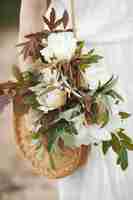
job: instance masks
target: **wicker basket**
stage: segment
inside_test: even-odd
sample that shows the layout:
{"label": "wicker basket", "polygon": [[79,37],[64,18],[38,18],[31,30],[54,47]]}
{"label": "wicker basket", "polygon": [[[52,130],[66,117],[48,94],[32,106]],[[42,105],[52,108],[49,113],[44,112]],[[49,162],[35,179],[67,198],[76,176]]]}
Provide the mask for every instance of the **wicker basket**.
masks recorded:
{"label": "wicker basket", "polygon": [[[20,151],[24,157],[32,163],[33,168],[38,175],[42,175],[47,177],[51,179],[55,179],[67,176],[72,174],[77,169],[85,164],[87,160],[89,152],[90,152],[91,148],[90,146],[81,145],[79,148],[74,148],[72,149],[65,147],[61,144],[60,143],[61,149],[61,151],[57,153],[53,153],[49,154],[44,143],[44,147],[45,151],[44,159],[40,160],[37,159],[36,156],[37,153],[35,147],[32,143],[31,133],[28,130],[28,125],[26,121],[27,120],[26,116],[27,114],[23,112],[18,112],[17,106],[21,106],[15,103],[13,104],[14,110],[14,124],[16,141],[18,148],[19,146]],[[52,168],[50,164],[51,158],[54,164],[54,169],[53,166]]]}

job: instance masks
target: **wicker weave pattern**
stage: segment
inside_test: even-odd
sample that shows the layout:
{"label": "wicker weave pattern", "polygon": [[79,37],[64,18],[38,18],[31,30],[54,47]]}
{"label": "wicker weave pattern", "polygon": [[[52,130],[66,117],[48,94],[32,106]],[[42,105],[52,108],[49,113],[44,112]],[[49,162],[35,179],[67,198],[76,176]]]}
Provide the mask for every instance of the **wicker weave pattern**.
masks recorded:
{"label": "wicker weave pattern", "polygon": [[[37,152],[36,151],[35,146],[31,143],[32,141],[31,136],[26,123],[26,115],[28,114],[21,113],[21,114],[15,111],[15,109],[14,110],[14,124],[15,132],[16,142],[20,150],[22,155],[28,160],[31,161],[33,168],[38,175],[41,175],[46,176],[51,179],[55,179],[67,176],[72,174],[77,169],[85,164],[87,160],[89,151],[90,151],[90,146],[81,145],[81,147],[79,148],[72,149],[71,154],[67,154],[63,151],[57,154],[58,153],[53,153],[50,155],[44,145],[45,150],[45,154],[44,159],[40,161],[36,157]],[[54,169],[50,167],[50,157],[51,156],[54,163],[55,168]],[[15,103],[14,106],[15,107]]]}

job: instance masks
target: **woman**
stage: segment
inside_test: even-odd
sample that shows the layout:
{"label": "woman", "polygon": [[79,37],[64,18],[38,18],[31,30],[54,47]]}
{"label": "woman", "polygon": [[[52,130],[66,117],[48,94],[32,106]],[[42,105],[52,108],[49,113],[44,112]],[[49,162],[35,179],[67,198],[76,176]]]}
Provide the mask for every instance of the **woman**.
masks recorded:
{"label": "woman", "polygon": [[[133,58],[132,54],[133,48],[133,23],[132,0],[109,0],[111,1],[103,0],[83,0],[85,1],[75,0],[75,11],[76,17],[77,37],[86,41],[86,45],[90,48],[91,46],[96,47],[104,57],[103,63],[101,62],[109,71],[119,75],[122,87],[124,90],[128,98],[127,108],[133,113],[133,108],[132,104],[133,100],[133,83],[132,72]],[[115,156],[111,151],[104,159],[98,147],[93,147],[88,163],[84,168],[78,171],[73,175],[58,181],[60,200],[90,200],[88,199],[97,200],[131,200],[133,194],[132,187],[133,179],[132,175],[133,161],[129,153],[129,158],[130,164],[127,172],[121,172],[120,170],[116,165],[115,160]],[[41,17],[47,9],[50,3],[43,0],[22,0],[22,5],[20,19],[20,40],[22,41],[25,34],[38,31],[42,29],[43,25],[41,22]],[[55,8],[60,16],[65,8],[70,12],[70,0],[52,0],[50,6]],[[133,128],[132,119],[130,119],[127,126],[128,133],[132,133]],[[22,63],[21,66],[25,66]]]}

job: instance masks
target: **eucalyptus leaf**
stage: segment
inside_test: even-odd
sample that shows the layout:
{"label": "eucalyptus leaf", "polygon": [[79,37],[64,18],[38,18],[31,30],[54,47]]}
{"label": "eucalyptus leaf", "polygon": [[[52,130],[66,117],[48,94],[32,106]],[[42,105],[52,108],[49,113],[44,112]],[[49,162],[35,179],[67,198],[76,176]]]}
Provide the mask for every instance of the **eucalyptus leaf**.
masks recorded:
{"label": "eucalyptus leaf", "polygon": [[103,87],[108,89],[109,90],[113,88],[116,84],[118,81],[118,77],[114,77],[114,75],[112,75],[112,76],[103,86]]}
{"label": "eucalyptus leaf", "polygon": [[118,137],[113,133],[112,134],[112,138],[111,142],[113,151],[117,153],[119,153],[119,152],[121,148],[121,144]]}
{"label": "eucalyptus leaf", "polygon": [[124,100],[124,99],[119,93],[114,90],[110,90],[104,94],[111,96],[114,100],[115,99],[119,100],[123,102]]}
{"label": "eucalyptus leaf", "polygon": [[108,151],[111,146],[111,141],[103,141],[102,144],[102,148],[104,155],[106,155]]}
{"label": "eucalyptus leaf", "polygon": [[125,141],[129,143],[132,143],[132,139],[123,132],[126,130],[122,129],[119,129],[117,132],[118,136]]}
{"label": "eucalyptus leaf", "polygon": [[37,84],[38,82],[39,84],[39,74],[35,71],[36,72],[32,71],[25,71],[24,73],[23,71],[23,75],[22,73],[24,81],[29,84],[33,86]]}
{"label": "eucalyptus leaf", "polygon": [[23,98],[24,100],[24,104],[27,105],[31,106],[33,109],[38,109],[36,108],[40,106],[36,98],[36,96],[33,92],[32,94],[24,96]]}
{"label": "eucalyptus leaf", "polygon": [[128,166],[128,154],[126,148],[123,146],[122,146],[119,153],[119,159],[122,161],[120,163],[122,170],[126,170]]}
{"label": "eucalyptus leaf", "polygon": [[130,151],[133,151],[133,143],[131,143],[125,140],[120,141],[122,142],[122,143],[126,148],[127,149]]}
{"label": "eucalyptus leaf", "polygon": [[119,156],[117,159],[117,165],[120,165],[121,163],[121,158]]}
{"label": "eucalyptus leaf", "polygon": [[73,133],[70,131],[73,131],[73,127],[71,126],[70,126],[69,122],[65,121],[67,120],[61,119],[60,121],[56,123],[53,127],[48,130],[48,151],[51,152],[53,146],[58,138],[66,132],[68,132],[68,134],[69,134]]}
{"label": "eucalyptus leaf", "polygon": [[52,148],[57,139],[64,133],[66,125],[67,126],[68,126],[68,122],[65,121],[67,120],[61,119],[60,121],[56,123],[53,127],[48,130],[48,152],[51,152],[52,150]]}
{"label": "eucalyptus leaf", "polygon": [[106,111],[103,112],[98,115],[97,120],[98,123],[101,127],[102,128],[108,124],[109,120],[109,112],[106,108]]}
{"label": "eucalyptus leaf", "polygon": [[132,115],[130,113],[124,112],[119,112],[119,117],[120,115],[121,119],[126,119],[130,117]]}
{"label": "eucalyptus leaf", "polygon": [[90,67],[90,65],[82,63],[80,65],[80,69],[83,71],[89,67]]}

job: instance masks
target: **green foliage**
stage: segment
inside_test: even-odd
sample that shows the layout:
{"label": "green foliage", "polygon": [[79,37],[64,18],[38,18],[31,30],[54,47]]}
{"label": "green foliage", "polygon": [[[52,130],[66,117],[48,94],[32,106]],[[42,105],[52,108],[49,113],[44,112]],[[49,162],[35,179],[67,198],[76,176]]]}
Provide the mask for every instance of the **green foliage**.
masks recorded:
{"label": "green foliage", "polygon": [[117,137],[118,136],[113,133],[112,134],[112,138],[111,142],[112,148],[115,153],[119,153],[120,149],[121,149],[121,144],[119,138]]}
{"label": "green foliage", "polygon": [[111,140],[107,141],[103,141],[102,144],[102,149],[104,154],[106,154],[111,146],[112,148],[112,149],[117,155],[117,165],[120,165],[122,170],[126,170],[128,166],[128,150],[131,151],[133,151],[133,140],[128,136],[126,134],[124,129],[119,129],[114,133],[112,133],[112,137]]}
{"label": "green foliage", "polygon": [[120,150],[118,154],[117,164],[121,166],[122,170],[126,170],[128,166],[128,155],[126,147],[123,145],[122,145]]}
{"label": "green foliage", "polygon": [[119,112],[119,114],[121,118],[122,119],[126,119],[130,117],[132,115],[126,112]]}
{"label": "green foliage", "polygon": [[23,97],[24,103],[24,104],[29,106],[34,109],[36,109],[40,106],[36,98],[36,96],[33,92],[32,94],[27,95]]}
{"label": "green foliage", "polygon": [[121,128],[117,130],[117,133],[120,138],[121,139],[130,143],[132,142],[132,139],[128,136],[125,134],[125,130]]}
{"label": "green foliage", "polygon": [[101,127],[102,128],[108,124],[110,118],[109,111],[107,109],[103,112],[99,113],[98,117],[97,118],[98,125],[99,123]]}
{"label": "green foliage", "polygon": [[100,95],[111,96],[114,100],[119,99],[117,100],[123,101],[123,98],[113,89],[116,84],[118,80],[118,77],[115,78],[113,75],[107,82],[102,85],[100,81],[99,80],[99,84],[93,96],[96,97]]}
{"label": "green foliage", "polygon": [[55,124],[54,125],[54,126],[47,131],[48,137],[48,151],[51,152],[52,150],[52,148],[55,143],[59,138],[61,136],[65,133],[71,134],[74,135],[72,134],[77,134],[76,130],[75,130],[74,126],[65,120],[63,119],[60,120],[60,121]]}
{"label": "green foliage", "polygon": [[[80,64],[79,65],[81,70],[84,70],[90,66],[91,64],[98,63],[100,59],[104,58],[96,54],[95,53],[94,49],[91,50],[87,53],[89,54],[84,54],[80,56],[79,61],[80,59]],[[81,45],[82,47],[82,44]]]}
{"label": "green foliage", "polygon": [[85,42],[83,41],[78,41],[77,44],[77,48],[75,53],[79,55],[82,53],[82,50],[85,45]]}
{"label": "green foliage", "polygon": [[104,155],[107,154],[108,151],[111,146],[111,141],[103,141],[102,146],[102,148]]}
{"label": "green foliage", "polygon": [[32,86],[37,85],[35,84],[39,83],[39,74],[35,71],[36,72],[32,71],[26,71],[22,73],[22,75],[24,82]]}

